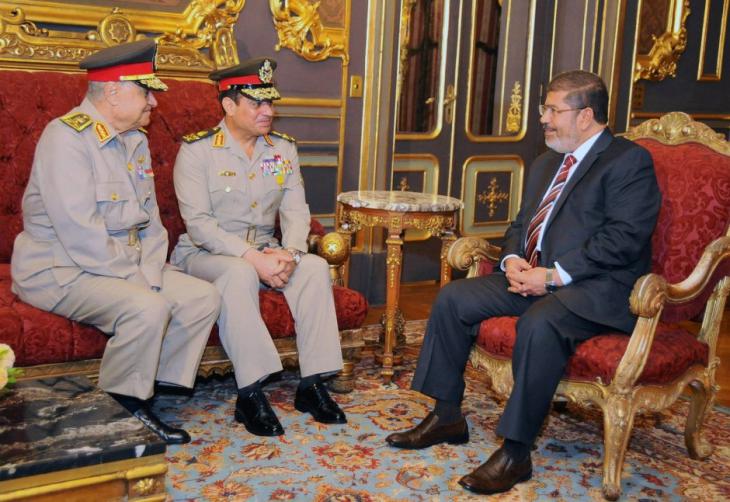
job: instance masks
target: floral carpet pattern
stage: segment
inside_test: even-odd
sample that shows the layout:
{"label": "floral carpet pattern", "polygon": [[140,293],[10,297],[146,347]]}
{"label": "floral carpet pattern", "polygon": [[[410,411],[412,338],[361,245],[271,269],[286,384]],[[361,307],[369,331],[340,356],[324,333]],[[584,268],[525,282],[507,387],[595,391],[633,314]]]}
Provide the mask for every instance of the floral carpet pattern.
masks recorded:
{"label": "floral carpet pattern", "polygon": [[[346,425],[322,425],[294,409],[293,401],[298,379],[290,372],[264,388],[287,434],[269,439],[252,435],[232,419],[236,396],[233,377],[198,382],[192,398],[160,396],[154,406],[165,420],[184,426],[194,438],[191,444],[168,447],[167,500],[254,501],[452,501],[480,500],[458,486],[459,478],[484,462],[501,441],[493,434],[503,405],[496,399],[470,368],[464,405],[472,440],[463,446],[441,445],[418,451],[403,451],[386,446],[385,435],[414,426],[430,411],[431,400],[408,389],[413,373],[415,348],[408,350],[411,362],[400,368],[392,384],[384,385],[372,359],[362,359],[357,368],[357,383],[354,393],[333,395],[349,417]],[[687,402],[681,400],[666,412],[637,418],[624,467],[622,482],[622,500],[730,500],[730,410],[716,406],[707,420],[707,436],[716,449],[708,461],[689,460],[684,447],[683,431],[688,409]],[[570,406],[565,413],[552,412],[533,453],[533,478],[496,498],[502,500],[603,500],[601,492],[602,460],[602,437],[601,414],[597,411]]]}

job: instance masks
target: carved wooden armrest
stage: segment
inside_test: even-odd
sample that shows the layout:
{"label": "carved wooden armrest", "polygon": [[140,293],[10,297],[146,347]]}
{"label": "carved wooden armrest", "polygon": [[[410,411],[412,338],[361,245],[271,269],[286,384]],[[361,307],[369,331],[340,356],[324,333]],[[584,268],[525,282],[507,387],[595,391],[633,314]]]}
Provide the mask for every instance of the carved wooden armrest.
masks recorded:
{"label": "carved wooden armrest", "polygon": [[[630,297],[631,310],[639,317],[626,350],[617,368],[613,385],[628,392],[643,371],[653,340],[658,322],[665,304],[682,304],[693,300],[702,292],[722,260],[730,257],[730,237],[726,236],[715,240],[707,246],[694,269],[687,278],[677,284],[669,284],[662,276],[655,274],[648,274],[638,278]],[[715,292],[708,302],[699,338],[710,346],[710,357],[714,357],[720,323],[730,281],[725,277],[715,288]]]}
{"label": "carved wooden armrest", "polygon": [[343,285],[340,269],[342,264],[346,262],[351,253],[349,235],[336,232],[330,232],[323,236],[312,234],[308,237],[307,245],[308,243],[309,252],[319,255],[328,262],[330,269],[330,274],[333,284],[339,285]]}
{"label": "carved wooden armrest", "polygon": [[475,277],[479,275],[479,263],[483,260],[488,260],[494,263],[498,263],[501,252],[501,248],[491,244],[486,240],[482,238],[472,237],[463,237],[456,240],[450,247],[447,257],[448,264],[453,268],[459,270],[469,270],[467,277]]}

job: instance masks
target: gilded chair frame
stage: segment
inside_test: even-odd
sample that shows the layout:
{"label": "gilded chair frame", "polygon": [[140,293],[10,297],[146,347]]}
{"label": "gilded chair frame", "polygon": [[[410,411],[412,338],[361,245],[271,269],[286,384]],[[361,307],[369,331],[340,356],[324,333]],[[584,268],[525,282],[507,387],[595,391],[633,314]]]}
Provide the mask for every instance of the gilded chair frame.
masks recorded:
{"label": "gilded chair frame", "polygon": [[[636,413],[661,411],[673,404],[686,388],[691,389],[691,403],[685,431],[685,444],[691,459],[703,459],[710,455],[713,447],[702,437],[702,424],[716,397],[715,373],[720,361],[716,351],[722,317],[730,287],[730,277],[726,276],[716,284],[708,301],[697,339],[709,346],[708,365],[693,365],[680,377],[670,384],[662,386],[636,384],[646,364],[660,317],[665,305],[686,303],[696,298],[708,283],[719,263],[730,256],[730,232],[717,239],[706,247],[699,261],[689,276],[679,283],[670,284],[662,276],[652,273],[637,279],[630,297],[630,309],[639,317],[627,347],[611,382],[562,380],[555,394],[582,405],[593,404],[602,409],[604,421],[603,495],[607,500],[615,500],[621,495],[621,475],[626,451]],[[724,155],[730,156],[730,144],[706,125],[693,121],[688,114],[673,112],[656,119],[651,119],[623,135],[629,139],[650,138],[670,146],[690,142],[700,143]],[[468,277],[478,276],[480,262],[485,259],[497,264],[501,249],[476,236],[457,239],[451,247],[447,258],[451,267],[460,270],[468,270]],[[508,397],[514,384],[510,359],[495,358],[476,344],[469,357],[473,366],[489,377],[493,389],[502,396]]]}

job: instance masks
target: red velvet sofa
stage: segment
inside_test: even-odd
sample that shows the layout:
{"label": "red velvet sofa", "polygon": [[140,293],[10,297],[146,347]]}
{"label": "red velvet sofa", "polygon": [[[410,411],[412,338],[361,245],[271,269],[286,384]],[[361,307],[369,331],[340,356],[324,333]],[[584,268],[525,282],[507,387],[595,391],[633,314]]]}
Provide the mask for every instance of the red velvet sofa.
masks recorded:
{"label": "red velvet sofa", "polygon": [[[22,302],[11,292],[10,261],[15,236],[22,230],[21,199],[31,168],[36,143],[45,125],[54,118],[62,115],[82,101],[86,88],[86,80],[82,74],[3,70],[0,91],[0,163],[3,173],[0,177],[0,190],[3,195],[0,201],[0,343],[10,344],[16,354],[16,366],[25,367],[24,378],[66,374],[85,374],[95,378],[98,372],[99,360],[108,338],[96,329],[40,310]],[[168,92],[157,94],[159,104],[152,117],[148,132],[161,217],[169,233],[170,251],[184,230],[173,188],[172,171],[182,135],[216,125],[221,114],[214,87],[204,81],[165,79],[170,88]],[[359,292],[334,285],[334,295],[345,363],[345,370],[335,386],[344,391],[349,390],[352,384],[352,360],[363,343],[360,329],[369,308],[365,299]],[[284,362],[289,365],[296,362],[294,321],[282,293],[262,290],[260,299],[262,315]],[[199,371],[202,375],[221,374],[231,369],[214,327]],[[310,244],[316,249],[316,240],[325,234],[324,228],[313,218]]]}

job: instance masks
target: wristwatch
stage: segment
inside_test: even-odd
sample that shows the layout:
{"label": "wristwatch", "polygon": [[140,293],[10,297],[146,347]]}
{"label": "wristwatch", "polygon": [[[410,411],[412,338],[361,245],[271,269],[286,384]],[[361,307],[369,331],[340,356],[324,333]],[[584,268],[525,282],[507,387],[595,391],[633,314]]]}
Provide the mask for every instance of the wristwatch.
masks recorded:
{"label": "wristwatch", "polygon": [[296,265],[297,265],[301,262],[301,258],[304,253],[301,251],[295,248],[286,248],[286,250],[292,257]]}
{"label": "wristwatch", "polygon": [[548,268],[546,271],[546,277],[545,281],[544,286],[547,292],[550,293],[557,291],[558,287],[553,277],[554,271],[556,269]]}

